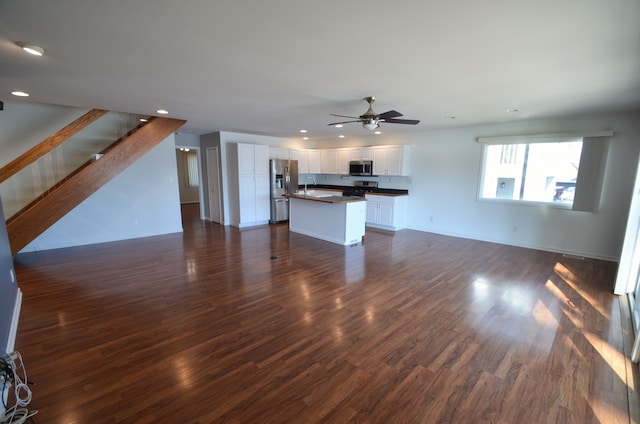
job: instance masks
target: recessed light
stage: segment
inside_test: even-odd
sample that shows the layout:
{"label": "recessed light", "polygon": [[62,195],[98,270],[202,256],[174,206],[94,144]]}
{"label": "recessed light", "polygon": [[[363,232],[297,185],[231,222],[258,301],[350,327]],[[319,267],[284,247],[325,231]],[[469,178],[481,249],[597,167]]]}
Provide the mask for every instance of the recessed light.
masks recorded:
{"label": "recessed light", "polygon": [[375,131],[374,134],[379,135],[381,134],[381,131]]}
{"label": "recessed light", "polygon": [[337,136],[340,138],[345,138],[345,136],[341,134],[342,135]]}
{"label": "recessed light", "polygon": [[148,119],[146,118],[140,118],[139,121],[142,122],[148,122]]}
{"label": "recessed light", "polygon": [[302,129],[298,131],[301,133],[307,133],[307,130],[306,129]]}
{"label": "recessed light", "polygon": [[308,140],[308,137],[304,137],[301,139],[305,140]]}
{"label": "recessed light", "polygon": [[514,109],[507,109],[506,112],[508,113],[512,113],[519,112],[520,110],[516,108],[512,108]]}
{"label": "recessed light", "polygon": [[455,116],[449,115],[451,116],[445,116],[444,119],[448,120],[452,120],[456,119],[456,116]]}
{"label": "recessed light", "polygon": [[337,124],[336,123],[335,128],[341,128],[344,126],[341,124]]}
{"label": "recessed light", "polygon": [[16,42],[15,44],[22,48],[24,51],[32,55],[37,56],[43,56],[45,50],[43,47],[30,43],[20,42]]}
{"label": "recessed light", "polygon": [[28,93],[20,91],[15,91],[11,92],[12,95],[20,97],[28,97],[29,95]]}
{"label": "recessed light", "polygon": [[160,114],[166,114],[170,113],[168,111],[163,109],[161,109],[157,110],[157,113]]}

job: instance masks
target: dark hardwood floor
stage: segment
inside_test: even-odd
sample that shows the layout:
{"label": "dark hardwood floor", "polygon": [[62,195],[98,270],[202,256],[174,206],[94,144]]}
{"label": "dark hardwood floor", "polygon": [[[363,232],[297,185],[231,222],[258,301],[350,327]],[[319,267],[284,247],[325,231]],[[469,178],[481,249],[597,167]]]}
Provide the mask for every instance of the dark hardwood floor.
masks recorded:
{"label": "dark hardwood floor", "polygon": [[24,295],[16,348],[23,356],[30,380],[36,382],[30,407],[39,410],[36,420],[39,424],[138,423],[626,423],[638,418],[630,363],[625,360],[623,331],[630,332],[619,298],[611,294],[617,264],[598,260],[567,258],[557,254],[406,230],[396,233],[368,230],[362,245],[343,247],[290,232],[285,224],[240,230],[200,221],[192,205],[184,211],[184,233],[143,239],[17,255],[16,272]]}

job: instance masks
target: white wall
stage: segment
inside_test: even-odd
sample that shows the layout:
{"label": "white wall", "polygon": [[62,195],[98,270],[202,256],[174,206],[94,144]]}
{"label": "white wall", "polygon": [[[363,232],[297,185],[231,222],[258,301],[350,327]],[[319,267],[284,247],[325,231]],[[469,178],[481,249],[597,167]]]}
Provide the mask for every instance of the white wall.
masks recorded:
{"label": "white wall", "polygon": [[[0,303],[0,351],[10,352],[13,350],[15,334],[13,334],[13,329],[17,327],[17,322],[14,322],[14,312],[16,307],[20,306],[15,303],[19,301],[19,291],[16,282],[12,256],[3,211],[0,203]],[[0,416],[3,407],[0,404]],[[3,394],[0,389],[0,396]]]}
{"label": "white wall", "polygon": [[141,158],[83,202],[23,249],[23,252],[82,245],[174,233],[182,231],[182,227],[177,176],[174,135],[172,134]]}
{"label": "white wall", "polygon": [[[640,151],[640,112],[627,113],[608,113],[548,119],[543,119],[452,129],[428,131],[385,140],[384,134],[378,138],[364,137],[354,143],[362,145],[373,144],[411,144],[411,177],[406,187],[410,191],[408,223],[412,229],[468,238],[614,260],[619,258],[632,191],[638,155]],[[594,213],[579,212],[538,205],[521,205],[481,202],[477,200],[477,185],[481,161],[481,146],[474,140],[481,136],[494,136],[597,131],[609,129],[615,132],[609,148],[600,208]],[[335,142],[327,142],[323,146],[336,147]]]}

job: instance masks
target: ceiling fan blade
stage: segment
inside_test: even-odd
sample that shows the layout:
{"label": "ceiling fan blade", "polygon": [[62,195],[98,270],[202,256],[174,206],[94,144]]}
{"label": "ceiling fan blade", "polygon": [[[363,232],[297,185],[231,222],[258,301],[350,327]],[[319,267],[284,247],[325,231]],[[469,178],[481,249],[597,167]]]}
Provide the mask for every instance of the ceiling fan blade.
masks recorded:
{"label": "ceiling fan blade", "polygon": [[331,116],[341,117],[346,118],[359,119],[359,117],[349,116],[333,114],[328,114]]}
{"label": "ceiling fan blade", "polygon": [[398,117],[403,116],[402,114],[394,110],[391,110],[378,115],[378,119],[384,119],[384,120]]}
{"label": "ceiling fan blade", "polygon": [[340,124],[353,123],[357,122],[361,122],[361,120],[357,119],[359,120],[346,121],[340,122],[336,122],[328,124],[326,125],[330,126],[334,126]]}
{"label": "ceiling fan blade", "polygon": [[420,122],[419,120],[405,119],[385,119],[384,122],[386,123],[405,124],[416,125]]}

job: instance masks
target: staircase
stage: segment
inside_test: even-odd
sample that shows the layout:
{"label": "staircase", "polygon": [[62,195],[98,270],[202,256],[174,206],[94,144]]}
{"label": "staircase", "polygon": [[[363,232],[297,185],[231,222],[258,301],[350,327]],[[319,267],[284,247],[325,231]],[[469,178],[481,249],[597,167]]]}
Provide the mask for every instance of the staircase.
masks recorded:
{"label": "staircase", "polygon": [[[12,254],[15,255],[57,221],[109,181],[145,154],[184,124],[184,120],[155,117],[128,132],[123,136],[70,174],[46,189],[43,193],[8,219],[6,223]],[[0,184],[66,141],[72,136],[107,113],[102,110],[92,110],[65,127],[0,169]]]}

